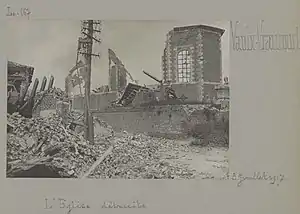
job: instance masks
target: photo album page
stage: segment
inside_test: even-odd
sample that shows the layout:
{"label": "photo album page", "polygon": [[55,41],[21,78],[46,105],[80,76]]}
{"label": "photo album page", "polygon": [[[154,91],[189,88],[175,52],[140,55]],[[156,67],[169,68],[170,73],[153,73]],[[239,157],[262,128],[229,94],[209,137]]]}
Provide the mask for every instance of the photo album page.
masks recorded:
{"label": "photo album page", "polygon": [[1,214],[98,214],[102,213],[173,214],[193,213],[214,214],[300,214],[300,167],[300,0],[273,1],[269,0],[240,1],[236,0],[222,1],[180,1],[162,0],[148,1],[134,0],[112,1],[105,0],[97,1],[14,1],[1,3],[1,83],[2,91],[1,150]]}

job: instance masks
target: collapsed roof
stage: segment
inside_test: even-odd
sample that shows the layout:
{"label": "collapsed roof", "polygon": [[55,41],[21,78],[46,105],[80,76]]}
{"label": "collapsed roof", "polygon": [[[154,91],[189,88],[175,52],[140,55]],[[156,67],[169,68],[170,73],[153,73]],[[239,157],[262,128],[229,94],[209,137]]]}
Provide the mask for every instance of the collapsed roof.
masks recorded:
{"label": "collapsed roof", "polygon": [[131,103],[134,99],[137,93],[141,90],[150,90],[149,88],[145,87],[135,84],[129,83],[125,89],[125,90],[120,99],[118,102],[118,104],[124,103],[122,104],[127,105]]}
{"label": "collapsed roof", "polygon": [[[10,79],[12,77],[17,77],[19,76],[24,77],[24,75],[27,77],[29,82],[33,81],[32,80],[33,72],[34,72],[34,68],[31,66],[23,65],[15,62],[9,61],[7,63],[7,68],[8,78]],[[23,74],[21,74],[22,72]]]}

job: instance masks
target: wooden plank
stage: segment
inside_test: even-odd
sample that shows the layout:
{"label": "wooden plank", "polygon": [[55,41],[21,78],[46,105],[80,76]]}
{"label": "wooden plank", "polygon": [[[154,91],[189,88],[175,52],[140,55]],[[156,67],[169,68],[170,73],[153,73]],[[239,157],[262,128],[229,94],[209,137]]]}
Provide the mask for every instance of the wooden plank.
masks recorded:
{"label": "wooden plank", "polygon": [[92,165],[87,172],[82,175],[81,178],[84,179],[82,178],[87,178],[95,169],[112,151],[113,150],[113,146],[110,146],[108,150]]}

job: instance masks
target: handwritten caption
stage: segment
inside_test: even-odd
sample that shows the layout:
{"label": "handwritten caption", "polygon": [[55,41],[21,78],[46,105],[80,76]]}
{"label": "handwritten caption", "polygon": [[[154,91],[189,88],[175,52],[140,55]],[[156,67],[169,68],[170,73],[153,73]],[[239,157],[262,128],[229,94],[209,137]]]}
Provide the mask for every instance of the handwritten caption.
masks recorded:
{"label": "handwritten caption", "polygon": [[296,26],[294,32],[288,33],[268,33],[264,32],[264,20],[261,20],[259,24],[258,24],[256,28],[256,32],[248,34],[238,33],[241,32],[245,32],[249,30],[248,25],[242,23],[238,21],[235,22],[231,21],[230,24],[230,34],[232,42],[232,49],[235,51],[279,51],[296,50],[300,50],[300,45],[299,30]]}
{"label": "handwritten caption", "polygon": [[[204,179],[216,180],[225,181],[233,181],[237,182],[237,186],[240,187],[246,181],[259,181],[266,182],[269,184],[279,186],[285,179],[286,181],[286,176],[282,174],[276,175],[272,175],[267,172],[255,172],[250,176],[246,176],[241,173],[237,173],[233,172],[227,173],[220,177],[213,176],[211,173],[203,172],[201,174],[201,178]],[[69,214],[74,210],[84,210],[91,209],[90,204],[77,200],[68,200],[64,198],[45,198],[45,204],[44,209],[51,210],[55,210],[59,209],[62,210],[66,210],[66,213]],[[118,203],[114,201],[105,201],[99,204],[102,209],[135,209],[148,208],[145,204],[137,200],[129,203]]]}
{"label": "handwritten caption", "polygon": [[268,183],[272,185],[276,185],[278,186],[287,178],[282,174],[276,175],[272,175],[266,172],[254,172],[253,175],[249,176],[246,176],[241,173],[236,173],[234,172],[230,173],[226,173],[222,176],[221,177],[217,177],[211,174],[212,173],[208,173],[204,172],[206,173],[200,173],[201,178],[204,179],[216,180],[225,181],[236,181],[238,187],[242,186],[242,184],[246,181],[263,181]]}
{"label": "handwritten caption", "polygon": [[[66,213],[69,214],[73,211],[76,210],[86,210],[91,208],[91,206],[87,203],[77,200],[68,200],[64,198],[54,198],[48,199],[50,198],[45,198],[45,205],[44,209],[51,210],[55,210],[59,209],[62,210],[66,210]],[[101,204],[101,208],[104,209],[135,209],[146,208],[146,205],[137,200],[135,201],[131,201],[133,202],[123,204],[112,201],[106,201]]]}
{"label": "handwritten caption", "polygon": [[32,12],[31,11],[29,8],[24,7],[17,9],[14,8],[10,6],[6,6],[6,16],[9,17],[27,17],[25,18],[29,19]]}

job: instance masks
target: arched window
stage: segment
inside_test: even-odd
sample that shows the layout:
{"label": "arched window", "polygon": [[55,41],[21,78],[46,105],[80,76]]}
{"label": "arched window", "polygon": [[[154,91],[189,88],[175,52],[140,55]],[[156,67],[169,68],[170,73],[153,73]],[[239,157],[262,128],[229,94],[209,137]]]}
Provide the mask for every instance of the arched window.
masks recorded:
{"label": "arched window", "polygon": [[178,74],[178,78],[179,82],[190,82],[191,80],[191,58],[190,54],[188,50],[184,50],[179,52],[177,58]]}

